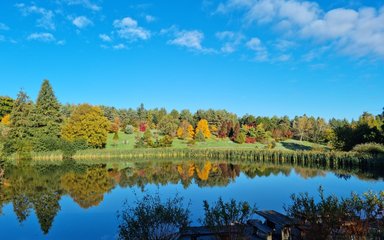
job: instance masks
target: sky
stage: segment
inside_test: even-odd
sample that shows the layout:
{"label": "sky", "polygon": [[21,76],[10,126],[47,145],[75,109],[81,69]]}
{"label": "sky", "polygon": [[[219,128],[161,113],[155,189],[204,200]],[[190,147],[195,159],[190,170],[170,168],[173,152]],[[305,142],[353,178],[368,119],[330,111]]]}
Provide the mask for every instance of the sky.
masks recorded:
{"label": "sky", "polygon": [[24,1],[2,0],[0,4],[0,95],[16,97],[20,89],[26,91],[32,100],[36,99],[42,80],[49,79],[60,102],[100,104],[124,108],[136,108],[142,102],[147,108],[164,107],[168,109],[224,109],[242,115],[247,113],[259,116],[292,116],[305,114],[314,116],[356,119],[362,112],[381,113],[384,103],[384,1],[360,0],[309,1],[293,0],[180,0],[154,1],[116,0],[44,0]]}

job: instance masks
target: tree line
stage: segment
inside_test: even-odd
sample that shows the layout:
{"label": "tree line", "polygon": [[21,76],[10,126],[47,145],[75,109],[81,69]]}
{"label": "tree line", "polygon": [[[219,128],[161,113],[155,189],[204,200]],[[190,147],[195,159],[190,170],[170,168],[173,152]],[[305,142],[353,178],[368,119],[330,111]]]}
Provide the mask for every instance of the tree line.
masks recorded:
{"label": "tree line", "polygon": [[[211,138],[228,139],[239,144],[249,144],[257,142],[272,145],[276,142],[288,139],[294,139],[328,145],[334,149],[348,151],[352,149],[358,144],[369,143],[384,143],[384,108],[382,114],[376,115],[365,112],[356,120],[337,119],[333,118],[328,121],[323,118],[304,115],[291,118],[287,116],[279,117],[275,116],[271,117],[256,116],[247,114],[240,117],[225,110],[199,110],[194,113],[187,109],[180,111],[176,110],[168,111],[164,108],[146,109],[142,103],[137,109],[119,109],[108,106],[94,106],[87,104],[61,104],[57,99],[49,80],[44,80],[36,101],[34,103],[22,89],[15,100],[6,96],[0,96],[0,150],[7,155],[17,152],[22,153],[48,151],[61,149],[69,155],[73,154],[74,150],[89,148],[102,148],[106,146],[108,133],[115,133],[114,139],[118,139],[118,132],[123,131],[128,134],[136,133],[136,147],[167,147],[172,145],[172,139],[177,138],[185,140],[191,144],[197,141],[204,141]],[[158,139],[158,134],[164,137]]]}

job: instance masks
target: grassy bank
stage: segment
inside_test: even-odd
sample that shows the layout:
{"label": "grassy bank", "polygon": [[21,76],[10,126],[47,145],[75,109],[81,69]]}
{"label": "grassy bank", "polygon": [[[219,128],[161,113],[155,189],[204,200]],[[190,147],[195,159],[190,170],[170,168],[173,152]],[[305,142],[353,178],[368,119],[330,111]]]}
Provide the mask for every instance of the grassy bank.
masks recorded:
{"label": "grassy bank", "polygon": [[[171,148],[165,148],[163,149],[95,149],[78,151],[74,157],[76,161],[82,162],[103,161],[105,162],[114,161],[145,160],[150,159],[182,159],[189,160],[193,159],[206,160],[236,160],[248,162],[263,163],[284,163],[298,165],[315,165],[331,167],[359,165],[373,163],[383,163],[383,160],[377,159],[370,155],[352,152],[341,152],[307,151],[269,150],[247,149],[199,149],[187,148],[183,149]],[[32,159],[42,161],[60,161],[63,155],[59,152],[51,152],[49,153],[32,153]]]}

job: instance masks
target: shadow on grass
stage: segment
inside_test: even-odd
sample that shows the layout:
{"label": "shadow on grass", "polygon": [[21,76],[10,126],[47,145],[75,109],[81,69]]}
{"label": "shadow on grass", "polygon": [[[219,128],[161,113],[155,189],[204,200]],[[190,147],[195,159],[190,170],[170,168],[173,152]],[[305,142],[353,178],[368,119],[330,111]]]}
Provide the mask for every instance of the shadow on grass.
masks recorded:
{"label": "shadow on grass", "polygon": [[312,147],[299,144],[290,142],[281,142],[282,146],[290,150],[300,150],[307,151],[312,150]]}

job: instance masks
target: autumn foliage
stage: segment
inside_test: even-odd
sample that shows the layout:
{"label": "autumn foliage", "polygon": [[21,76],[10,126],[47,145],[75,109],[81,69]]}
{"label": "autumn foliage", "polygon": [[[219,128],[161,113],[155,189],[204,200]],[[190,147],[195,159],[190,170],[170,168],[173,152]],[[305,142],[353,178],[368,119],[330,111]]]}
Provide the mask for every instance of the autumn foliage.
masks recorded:
{"label": "autumn foliage", "polygon": [[177,137],[180,139],[193,139],[195,134],[193,126],[187,121],[185,119],[180,125],[178,129],[177,130]]}
{"label": "autumn foliage", "polygon": [[10,124],[10,114],[5,115],[1,120],[1,123],[7,126],[11,125]]}
{"label": "autumn foliage", "polygon": [[195,133],[196,132],[197,133],[201,131],[203,134],[205,138],[209,138],[211,137],[211,133],[209,127],[208,121],[205,119],[201,119],[198,123],[196,129]]}

